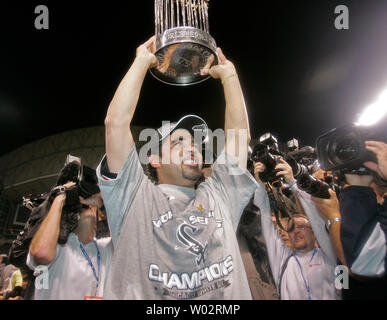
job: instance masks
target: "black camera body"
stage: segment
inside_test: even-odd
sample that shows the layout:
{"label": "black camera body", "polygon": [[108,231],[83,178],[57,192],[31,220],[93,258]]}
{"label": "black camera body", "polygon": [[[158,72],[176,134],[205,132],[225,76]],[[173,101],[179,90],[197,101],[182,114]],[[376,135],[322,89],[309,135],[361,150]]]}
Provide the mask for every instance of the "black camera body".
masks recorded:
{"label": "black camera body", "polygon": [[341,127],[336,128],[318,137],[316,141],[316,145],[317,157],[319,161],[321,169],[334,172],[330,175],[327,175],[324,182],[309,175],[302,175],[297,181],[299,188],[316,197],[325,198],[329,198],[329,194],[328,189],[330,188],[338,194],[342,189],[346,181],[345,174],[350,173],[360,175],[374,175],[374,173],[363,165],[366,161],[377,162],[376,155],[365,148],[365,141],[371,139],[379,140],[379,132],[377,127],[370,127],[358,126],[354,124],[347,124]]}
{"label": "black camera body", "polygon": [[316,141],[316,145],[317,153],[321,168],[328,171],[333,170],[340,170],[346,173],[355,173],[361,175],[372,173],[362,165],[367,161],[377,161],[375,154],[369,151],[365,147],[365,141],[371,138],[375,135],[375,131],[368,127],[357,126],[353,124],[348,124],[332,130],[318,137]]}
{"label": "black camera body", "polygon": [[275,169],[276,165],[280,163],[280,159],[284,159],[292,168],[293,174],[296,179],[300,175],[312,173],[318,170],[317,155],[314,148],[307,146],[298,149],[298,142],[295,138],[287,142],[287,152],[281,152],[279,148],[277,139],[270,133],[260,136],[260,142],[255,145],[250,158],[254,162],[260,162],[264,164],[266,168],[259,176],[262,182],[268,182],[273,184],[282,183],[282,177],[276,176],[276,174],[280,171]]}
{"label": "black camera body", "polygon": [[265,165],[266,168],[265,171],[260,173],[260,178],[262,182],[268,182],[272,183],[280,179],[276,175],[277,171],[275,168],[282,156],[280,153],[272,149],[267,145],[259,143],[254,146],[251,158],[253,162],[260,162]]}
{"label": "black camera body", "polygon": [[285,161],[292,167],[294,177],[296,178],[304,174],[316,172],[319,168],[319,165],[317,159],[317,154],[314,148],[310,146],[303,146],[305,147],[288,152],[285,157]]}
{"label": "black camera body", "polygon": [[63,244],[67,242],[68,234],[77,228],[79,216],[83,206],[80,202],[79,197],[87,198],[100,191],[98,184],[98,181],[95,170],[92,169],[86,166],[82,166],[79,158],[68,155],[65,165],[60,172],[56,185],[57,186],[61,186],[69,182],[74,182],[77,186],[66,191],[66,198],[61,219],[61,224],[60,233],[58,241],[59,244]]}
{"label": "black camera body", "polygon": [[[73,182],[76,184],[77,192],[82,198],[87,198],[96,193],[100,192],[98,181],[95,170],[91,168],[81,164],[80,159],[78,158],[68,156],[68,160],[66,161],[65,166],[61,171],[58,178],[57,182],[57,186],[63,185],[68,182]],[[69,159],[74,159],[75,158],[76,160],[69,161]]]}

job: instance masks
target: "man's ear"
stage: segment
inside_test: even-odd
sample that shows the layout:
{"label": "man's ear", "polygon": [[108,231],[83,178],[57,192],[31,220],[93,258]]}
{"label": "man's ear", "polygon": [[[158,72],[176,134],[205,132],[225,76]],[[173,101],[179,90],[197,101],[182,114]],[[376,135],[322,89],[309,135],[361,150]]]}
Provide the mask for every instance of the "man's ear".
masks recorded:
{"label": "man's ear", "polygon": [[160,168],[161,166],[161,160],[159,155],[153,155],[153,154],[149,156],[149,162],[152,167],[156,169],[156,168]]}

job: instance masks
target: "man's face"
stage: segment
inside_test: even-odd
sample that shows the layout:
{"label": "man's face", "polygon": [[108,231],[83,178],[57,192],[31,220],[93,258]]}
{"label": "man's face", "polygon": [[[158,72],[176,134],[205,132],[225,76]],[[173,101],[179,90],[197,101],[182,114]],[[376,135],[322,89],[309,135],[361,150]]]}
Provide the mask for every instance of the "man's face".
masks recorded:
{"label": "man's face", "polygon": [[94,230],[96,230],[97,216],[97,207],[93,206],[89,206],[91,207],[82,209],[80,214],[80,218],[78,222],[78,228],[85,229],[83,230],[88,230],[89,226],[92,226]]}
{"label": "man's face", "polygon": [[302,217],[294,217],[289,224],[289,232],[288,232],[290,240],[295,249],[302,253],[306,253],[312,250],[315,246],[315,237],[313,233],[312,229],[308,220]]}
{"label": "man's face", "polygon": [[159,182],[189,187],[193,187],[201,176],[202,164],[203,160],[202,155],[194,144],[192,135],[186,129],[177,129],[163,142],[162,149],[161,166],[158,171]]}

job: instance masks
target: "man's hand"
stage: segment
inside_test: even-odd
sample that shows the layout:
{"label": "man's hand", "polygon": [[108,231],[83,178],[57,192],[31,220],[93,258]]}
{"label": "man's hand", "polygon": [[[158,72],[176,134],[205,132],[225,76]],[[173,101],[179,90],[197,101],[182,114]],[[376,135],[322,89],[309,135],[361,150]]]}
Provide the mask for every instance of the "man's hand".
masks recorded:
{"label": "man's hand", "polygon": [[154,54],[155,52],[155,44],[156,38],[157,37],[153,36],[152,37],[138,47],[136,51],[136,58],[143,59],[148,63],[149,67],[154,67],[158,64],[158,60]]}
{"label": "man's hand", "polygon": [[364,163],[365,166],[370,169],[376,172],[382,178],[386,180],[387,180],[387,144],[383,142],[377,141],[366,141],[366,149],[375,153],[378,162],[377,164],[371,161],[368,161]]}
{"label": "man's hand", "polygon": [[218,65],[212,66],[210,69],[208,68],[210,64],[208,62],[207,64],[201,71],[201,75],[209,75],[216,79],[221,78],[219,79],[223,79],[237,72],[232,62],[228,60],[227,59],[220,48],[217,48],[218,57],[219,57]]}
{"label": "man's hand", "polygon": [[[59,194],[55,197],[54,201],[55,200],[56,201],[63,202],[65,201],[67,194],[66,196],[66,192]],[[71,181],[66,183],[63,186],[66,190],[71,189],[77,184]]]}
{"label": "man's hand", "polygon": [[253,163],[254,169],[254,176],[256,180],[258,183],[262,183],[261,178],[260,180],[259,174],[264,171],[266,170],[265,165],[260,162],[255,162]]}
{"label": "man's hand", "polygon": [[[340,205],[336,193],[332,189],[328,189],[330,195],[330,199],[325,199],[321,198],[313,197],[312,198],[320,214],[327,220],[331,220],[335,218],[341,218]],[[342,264],[347,265],[341,240],[340,232],[341,224],[340,220],[337,222],[331,224],[329,228],[329,232],[334,251],[337,257]]]}
{"label": "man's hand", "polygon": [[275,169],[280,170],[276,175],[277,176],[283,176],[286,183],[289,184],[294,180],[293,172],[291,167],[286,161],[281,158],[280,161],[280,162],[275,168]]}
{"label": "man's hand", "polygon": [[340,210],[340,206],[336,193],[331,189],[329,189],[330,198],[329,199],[325,199],[316,197],[311,197],[320,213],[326,220],[330,220],[335,218],[339,218],[341,217]]}

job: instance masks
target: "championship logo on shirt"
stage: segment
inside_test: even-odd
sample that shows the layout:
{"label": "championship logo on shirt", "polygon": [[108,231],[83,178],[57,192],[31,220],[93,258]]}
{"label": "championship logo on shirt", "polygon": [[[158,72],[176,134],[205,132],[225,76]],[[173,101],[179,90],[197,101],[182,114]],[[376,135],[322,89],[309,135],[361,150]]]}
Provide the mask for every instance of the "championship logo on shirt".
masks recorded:
{"label": "championship logo on shirt", "polygon": [[196,239],[195,239],[187,233],[191,231],[194,235],[198,229],[197,227],[190,225],[185,222],[178,227],[178,228],[176,232],[177,239],[186,247],[188,252],[193,255],[196,256],[196,264],[199,266],[201,262],[205,263],[204,258],[204,254],[207,248],[207,241],[204,245]]}

